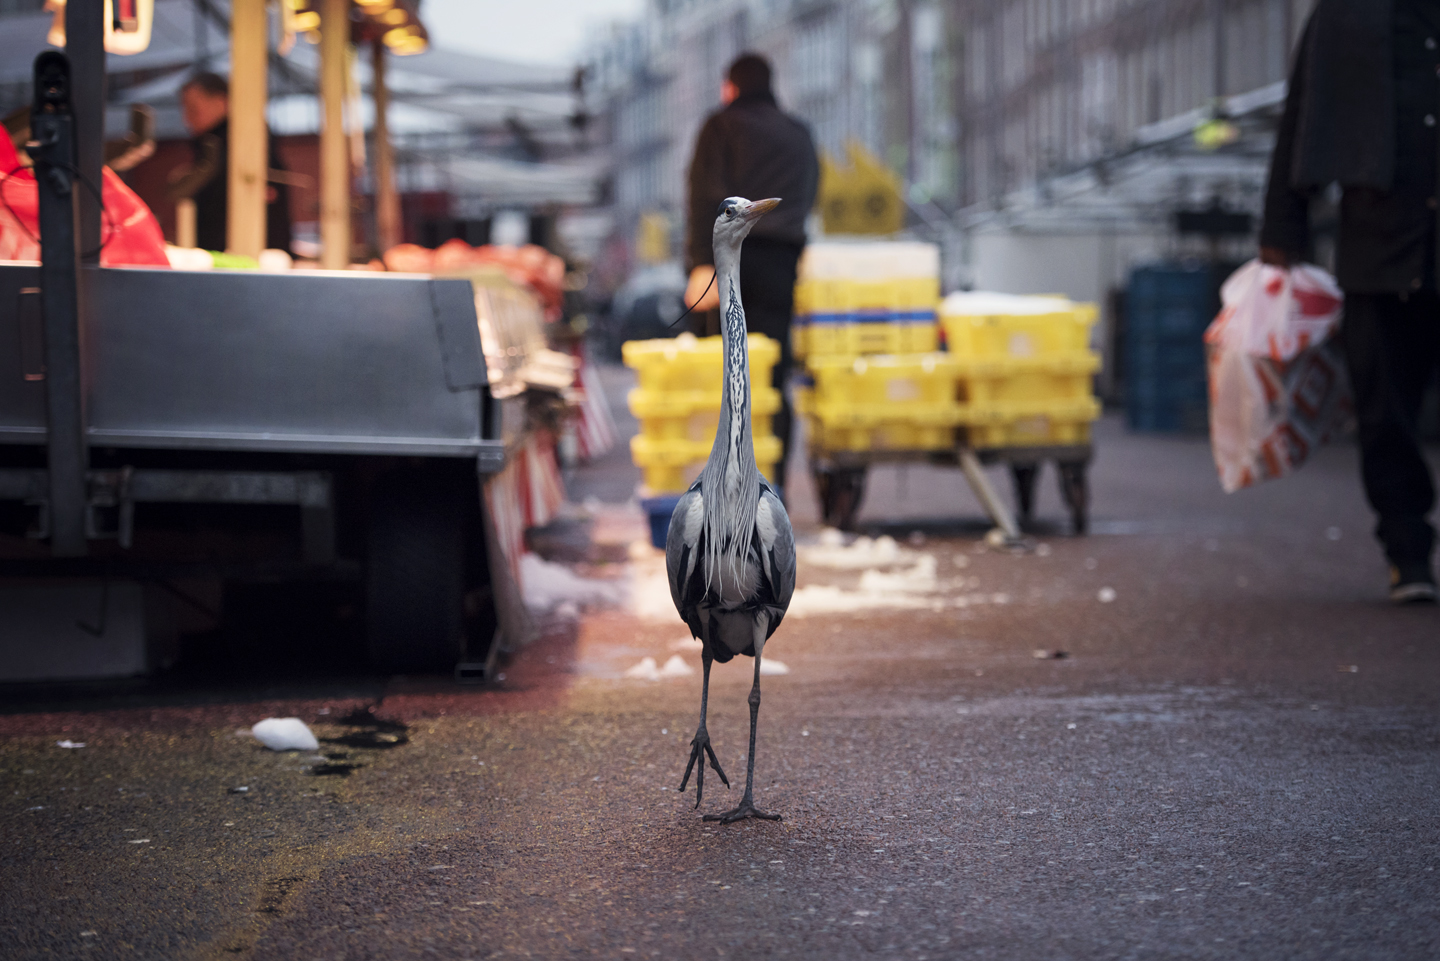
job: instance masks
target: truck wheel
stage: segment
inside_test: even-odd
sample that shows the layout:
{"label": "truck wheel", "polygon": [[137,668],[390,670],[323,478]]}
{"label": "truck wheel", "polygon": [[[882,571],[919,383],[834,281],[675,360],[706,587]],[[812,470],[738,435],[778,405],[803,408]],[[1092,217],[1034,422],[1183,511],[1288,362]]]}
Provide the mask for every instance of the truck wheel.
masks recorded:
{"label": "truck wheel", "polygon": [[821,509],[822,521],[827,525],[843,530],[851,529],[863,499],[866,477],[866,467],[844,468],[814,469],[813,474]]}
{"label": "truck wheel", "polygon": [[[377,479],[370,501],[366,574],[367,638],[371,663],[375,668],[394,673],[450,673],[464,654],[464,598],[466,586],[465,541],[467,506],[465,486],[445,477],[397,471]],[[472,488],[467,495],[472,500],[479,495]]]}

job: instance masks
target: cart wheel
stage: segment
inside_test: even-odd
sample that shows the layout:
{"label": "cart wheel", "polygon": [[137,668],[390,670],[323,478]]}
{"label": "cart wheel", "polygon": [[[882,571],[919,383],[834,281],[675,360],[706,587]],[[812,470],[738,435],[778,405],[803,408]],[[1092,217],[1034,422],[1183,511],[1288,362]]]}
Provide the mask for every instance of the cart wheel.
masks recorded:
{"label": "cart wheel", "polygon": [[372,666],[397,673],[450,673],[465,652],[464,601],[466,578],[465,523],[467,506],[465,487],[448,476],[396,471],[378,478],[372,492],[367,537],[366,592],[367,636]]}
{"label": "cart wheel", "polygon": [[823,521],[826,525],[845,530],[851,529],[863,498],[866,478],[866,467],[817,469],[813,471]]}
{"label": "cart wheel", "polygon": [[1028,525],[1033,518],[1034,494],[1040,465],[1011,464],[1011,471],[1017,511],[1017,522],[1022,525]]}
{"label": "cart wheel", "polygon": [[1070,511],[1075,535],[1084,535],[1088,529],[1088,507],[1089,495],[1087,475],[1088,463],[1083,461],[1057,464],[1062,497]]}

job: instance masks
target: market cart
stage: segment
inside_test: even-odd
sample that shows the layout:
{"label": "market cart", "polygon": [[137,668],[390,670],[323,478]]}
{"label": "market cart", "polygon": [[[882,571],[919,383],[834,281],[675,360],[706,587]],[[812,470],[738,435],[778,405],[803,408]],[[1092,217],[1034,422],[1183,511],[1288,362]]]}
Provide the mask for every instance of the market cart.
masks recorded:
{"label": "market cart", "polygon": [[[938,305],[938,253],[916,244],[818,244],[808,250],[797,292],[796,353],[804,360],[807,384],[797,392],[797,408],[804,417],[809,459],[824,522],[843,529],[852,525],[863,499],[868,468],[875,463],[916,462],[958,466],[1001,533],[1012,540],[1033,517],[1035,486],[1044,462],[1056,463],[1061,493],[1076,534],[1088,529],[1088,466],[1092,453],[1089,428],[1100,409],[1090,386],[1100,359],[1088,346],[1096,308],[1059,297],[1023,297],[978,293],[953,294]],[[1016,510],[1013,514],[988,483],[982,465],[1006,463],[1013,481]]]}

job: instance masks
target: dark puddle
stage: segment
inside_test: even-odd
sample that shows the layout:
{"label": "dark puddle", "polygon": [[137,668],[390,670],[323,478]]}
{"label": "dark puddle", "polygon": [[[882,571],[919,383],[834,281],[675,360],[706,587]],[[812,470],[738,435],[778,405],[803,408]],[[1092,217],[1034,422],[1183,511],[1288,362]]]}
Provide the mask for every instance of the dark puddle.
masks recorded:
{"label": "dark puddle", "polygon": [[409,743],[407,734],[384,731],[369,730],[371,731],[357,731],[338,736],[323,739],[325,743],[358,749],[385,750]]}
{"label": "dark puddle", "polygon": [[329,776],[348,777],[355,770],[366,765],[348,761],[328,761],[312,766],[309,771],[310,776]]}
{"label": "dark puddle", "polygon": [[[357,708],[335,722],[353,729],[344,734],[322,739],[325,744],[361,750],[385,750],[408,744],[408,726],[401,722],[376,716],[372,708]],[[348,759],[349,755],[343,752],[326,753],[326,762],[312,766],[310,773],[315,776],[334,776],[347,777],[356,769],[366,765]]]}
{"label": "dark puddle", "polygon": [[376,732],[401,733],[408,731],[408,725],[398,721],[377,716],[371,708],[356,708],[345,716],[335,719],[334,723],[341,725],[360,728],[366,728]]}

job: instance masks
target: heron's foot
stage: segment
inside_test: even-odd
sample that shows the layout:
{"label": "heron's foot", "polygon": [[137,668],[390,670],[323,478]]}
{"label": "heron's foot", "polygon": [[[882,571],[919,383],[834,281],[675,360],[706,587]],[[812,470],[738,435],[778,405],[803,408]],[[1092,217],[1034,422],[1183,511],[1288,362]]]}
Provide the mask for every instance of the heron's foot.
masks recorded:
{"label": "heron's foot", "polygon": [[782,819],[781,815],[768,813],[754,806],[752,799],[747,796],[741,801],[740,805],[729,811],[718,814],[707,814],[703,816],[703,821],[719,821],[722,825],[749,818],[777,821]]}
{"label": "heron's foot", "polygon": [[702,726],[691,741],[692,749],[684,776],[678,790],[683,793],[687,785],[693,769],[696,769],[697,759],[699,764],[695,771],[697,784],[696,809],[700,806],[703,796],[703,788],[705,775],[706,759],[728,789],[730,786],[727,778],[714,752],[706,729]]}

